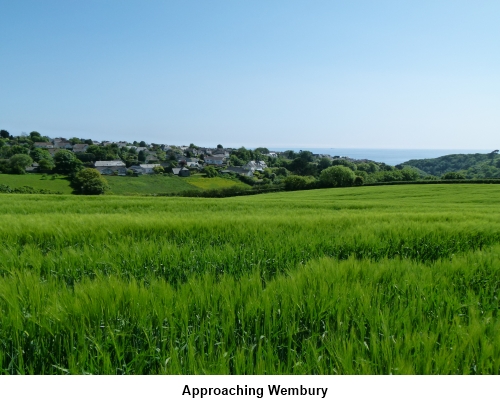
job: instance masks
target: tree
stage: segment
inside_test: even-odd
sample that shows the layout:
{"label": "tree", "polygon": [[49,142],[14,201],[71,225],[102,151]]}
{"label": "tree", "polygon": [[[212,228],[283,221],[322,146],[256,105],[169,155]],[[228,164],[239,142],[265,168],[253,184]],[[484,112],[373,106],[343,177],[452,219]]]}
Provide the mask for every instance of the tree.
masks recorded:
{"label": "tree", "polygon": [[103,194],[109,187],[106,180],[102,177],[98,170],[90,168],[79,170],[72,182],[72,186],[76,193],[88,195],[96,195]]}
{"label": "tree", "polygon": [[447,172],[449,173],[445,173],[442,177],[442,179],[448,180],[453,179],[451,180],[458,179],[465,179],[465,177],[462,173],[454,172]]}
{"label": "tree", "polygon": [[353,171],[347,167],[343,166],[333,166],[322,171],[320,175],[320,180],[325,186],[330,187],[341,187],[352,186],[356,177]]}
{"label": "tree", "polygon": [[302,157],[297,157],[288,165],[288,169],[295,173],[295,174],[304,176],[311,175],[315,175],[317,171],[317,165],[311,163]]}
{"label": "tree", "polygon": [[60,150],[54,155],[55,169],[56,172],[62,174],[73,174],[77,172],[82,166],[82,162],[78,159],[75,154],[67,150]]}
{"label": "tree", "polygon": [[254,151],[261,154],[269,154],[270,152],[268,148],[264,147],[259,147],[254,150]]}
{"label": "tree", "polygon": [[356,164],[345,159],[336,159],[331,162],[331,166],[338,166],[338,165],[347,167],[351,169],[353,171],[357,170],[357,168]]}
{"label": "tree", "polygon": [[139,143],[139,147],[146,147],[147,146],[145,142],[146,141],[142,141]]}
{"label": "tree", "polygon": [[69,141],[72,145],[79,144],[81,143],[81,139],[76,137],[73,137],[69,139]]}
{"label": "tree", "polygon": [[9,166],[12,172],[16,174],[25,174],[25,169],[33,163],[33,161],[29,155],[23,154],[17,154],[12,156],[9,160]]}
{"label": "tree", "polygon": [[52,159],[42,159],[38,161],[39,166],[39,170],[45,172],[51,171],[54,167],[54,164]]}
{"label": "tree", "polygon": [[212,178],[217,176],[218,174],[218,170],[211,166],[207,166],[202,170],[206,175],[206,177]]}
{"label": "tree", "polygon": [[161,166],[155,166],[153,169],[154,174],[160,174],[164,173],[164,168]]}
{"label": "tree", "polygon": [[3,138],[8,139],[10,135],[9,132],[3,129],[1,130],[0,131],[0,136]]}
{"label": "tree", "polygon": [[364,180],[363,177],[359,176],[356,176],[353,184],[355,186],[362,186],[364,184]]}
{"label": "tree", "polygon": [[30,153],[30,157],[36,162],[38,162],[43,159],[50,160],[52,160],[52,156],[50,154],[47,149],[38,148],[34,148]]}
{"label": "tree", "polygon": [[331,166],[331,162],[329,158],[324,157],[320,159],[317,165],[319,170],[321,171]]}
{"label": "tree", "polygon": [[40,133],[36,131],[33,131],[29,134],[31,141],[36,142],[44,142],[48,140],[44,137],[42,137]]}
{"label": "tree", "polygon": [[138,160],[141,162],[145,162],[146,160],[147,155],[145,151],[143,150],[141,150],[138,154]]}
{"label": "tree", "polygon": [[217,148],[219,149],[223,149],[223,146],[221,144],[217,144]]}

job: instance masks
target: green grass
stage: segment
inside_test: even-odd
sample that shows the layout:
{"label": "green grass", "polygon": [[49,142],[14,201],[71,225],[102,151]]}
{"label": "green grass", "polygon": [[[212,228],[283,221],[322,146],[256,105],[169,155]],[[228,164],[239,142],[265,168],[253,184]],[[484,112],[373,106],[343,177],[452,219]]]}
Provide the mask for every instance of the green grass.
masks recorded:
{"label": "green grass", "polygon": [[444,185],[439,184],[315,190],[222,199],[102,196],[0,195],[0,368],[4,373],[191,374],[301,374],[308,373],[331,374],[496,374],[500,372],[500,323],[498,319],[500,278],[500,189],[498,185]]}
{"label": "green grass", "polygon": [[123,195],[134,195],[164,193],[173,193],[197,188],[187,183],[180,178],[175,176],[144,175],[139,177],[119,176],[105,176],[106,179],[110,187],[110,191],[112,194]]}
{"label": "green grass", "polygon": [[55,192],[59,192],[65,194],[71,194],[73,190],[70,186],[70,182],[66,177],[60,176],[53,177],[52,175],[34,174],[15,175],[5,174],[0,174],[0,183],[8,186],[12,188],[27,186],[37,189],[46,189]]}
{"label": "green grass", "polygon": [[212,189],[229,188],[239,186],[242,188],[251,188],[251,186],[245,184],[240,181],[220,177],[208,178],[203,175],[193,175],[184,179],[184,181],[198,188],[203,189]]}

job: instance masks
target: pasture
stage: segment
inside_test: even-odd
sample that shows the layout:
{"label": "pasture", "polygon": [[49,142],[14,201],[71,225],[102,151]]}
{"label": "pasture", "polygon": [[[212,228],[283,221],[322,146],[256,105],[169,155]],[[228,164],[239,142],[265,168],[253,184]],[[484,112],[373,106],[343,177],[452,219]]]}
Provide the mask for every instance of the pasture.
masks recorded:
{"label": "pasture", "polygon": [[219,199],[103,196],[0,195],[0,369],[6,374],[145,374],[155,373],[177,374],[497,374],[500,370],[500,322],[498,317],[500,278],[500,190],[497,185],[445,184],[326,189]]}

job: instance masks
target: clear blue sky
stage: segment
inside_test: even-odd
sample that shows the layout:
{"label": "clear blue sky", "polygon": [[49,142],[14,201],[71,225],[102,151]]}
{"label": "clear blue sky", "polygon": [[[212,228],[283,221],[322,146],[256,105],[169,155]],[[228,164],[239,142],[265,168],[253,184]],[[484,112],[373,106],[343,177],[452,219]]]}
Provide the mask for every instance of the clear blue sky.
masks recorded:
{"label": "clear blue sky", "polygon": [[50,136],[74,136],[104,140],[142,140],[172,144],[269,146],[389,148],[443,148],[496,149],[500,147],[500,1],[421,0],[411,1],[313,1],[236,1],[138,1],[0,0],[0,127],[16,135],[34,130]]}

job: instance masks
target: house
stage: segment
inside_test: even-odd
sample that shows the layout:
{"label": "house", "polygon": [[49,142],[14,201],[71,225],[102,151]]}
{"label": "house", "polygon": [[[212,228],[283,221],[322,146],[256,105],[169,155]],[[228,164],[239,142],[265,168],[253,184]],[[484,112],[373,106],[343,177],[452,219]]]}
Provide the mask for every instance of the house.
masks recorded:
{"label": "house", "polygon": [[70,150],[74,147],[73,146],[70,141],[62,141],[58,142],[54,142],[54,148],[65,149]]}
{"label": "house", "polygon": [[263,161],[259,161],[257,162],[253,161],[249,161],[245,166],[242,166],[247,169],[252,169],[258,171],[263,171],[266,167],[267,169],[267,164]]}
{"label": "house", "polygon": [[276,158],[278,157],[277,153],[273,152],[270,152],[267,154],[264,155],[272,158]]}
{"label": "house", "polygon": [[133,165],[128,168],[128,170],[132,170],[135,174],[139,175],[144,173],[142,167],[141,169],[140,165]]}
{"label": "house", "polygon": [[186,168],[173,168],[172,171],[174,175],[177,175],[181,177],[189,177],[190,175],[190,171]]}
{"label": "house", "polygon": [[229,158],[230,154],[226,149],[224,149],[218,148],[212,152],[213,155],[218,156],[220,155],[226,157],[224,158]]}
{"label": "house", "polygon": [[85,153],[89,145],[85,144],[76,144],[74,145],[73,146],[73,152],[76,153]]}
{"label": "house", "polygon": [[154,168],[157,167],[161,167],[161,165],[159,164],[140,164],[139,166],[142,170],[143,174],[153,174],[154,172]]}
{"label": "house", "polygon": [[146,158],[146,163],[150,163],[152,161],[158,161],[158,157],[156,153],[156,152],[149,151],[145,151],[146,155],[145,160]]}
{"label": "house", "polygon": [[48,142],[34,142],[34,147],[36,148],[49,149],[53,149],[54,147],[54,145],[52,143]]}
{"label": "house", "polygon": [[251,169],[247,169],[243,167],[238,167],[230,166],[226,168],[228,169],[223,170],[222,173],[235,173],[249,177],[253,177],[253,170]]}
{"label": "house", "polygon": [[223,165],[225,160],[225,156],[221,155],[216,155],[214,156],[205,156],[204,160],[205,164],[219,165]]}
{"label": "house", "polygon": [[116,173],[119,175],[127,175],[127,169],[125,163],[120,160],[114,160],[112,161],[96,161],[94,165],[99,172],[104,175],[111,175]]}

